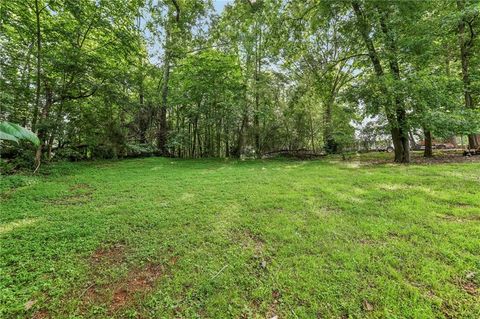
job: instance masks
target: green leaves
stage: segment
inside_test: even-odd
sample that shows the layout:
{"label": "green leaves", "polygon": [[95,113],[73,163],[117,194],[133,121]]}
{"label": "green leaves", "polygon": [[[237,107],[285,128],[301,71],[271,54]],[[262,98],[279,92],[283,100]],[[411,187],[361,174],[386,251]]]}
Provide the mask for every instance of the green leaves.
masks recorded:
{"label": "green leaves", "polygon": [[20,139],[21,140],[26,140],[37,146],[40,144],[38,137],[31,131],[17,124],[4,121],[0,123],[0,140],[8,140],[13,141],[18,143]]}
{"label": "green leaves", "polygon": [[[222,10],[214,11],[211,0],[194,1],[180,0],[126,0],[108,1],[88,0],[34,1],[8,0],[2,8],[3,27],[0,36],[0,56],[4,57],[0,77],[0,102],[5,120],[36,128],[46,151],[55,146],[54,158],[64,147],[91,157],[126,154],[126,144],[158,144],[161,136],[159,127],[168,127],[170,150],[177,156],[229,156],[231,152],[255,146],[259,150],[312,148],[318,150],[332,138],[338,143],[346,145],[356,140],[354,121],[370,115],[383,126],[386,121],[413,131],[427,129],[436,137],[479,132],[478,105],[480,90],[480,58],[478,37],[472,38],[477,32],[479,0],[386,1],[376,0],[341,1],[284,1],[272,0],[230,1]],[[17,142],[22,139],[38,143],[32,132],[2,122],[1,139]],[[463,67],[459,42],[460,34],[468,51],[468,69]],[[396,109],[404,110],[406,120],[396,121]],[[351,3],[358,3],[358,18]],[[458,32],[461,21],[465,24],[464,32]],[[472,99],[465,99],[466,92]]]}

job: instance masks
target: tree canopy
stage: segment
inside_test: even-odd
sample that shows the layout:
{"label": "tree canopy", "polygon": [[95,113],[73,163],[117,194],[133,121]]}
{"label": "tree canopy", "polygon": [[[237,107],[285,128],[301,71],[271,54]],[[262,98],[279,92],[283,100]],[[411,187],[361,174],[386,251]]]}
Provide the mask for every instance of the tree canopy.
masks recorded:
{"label": "tree canopy", "polygon": [[[212,1],[160,0],[127,0],[107,1],[85,0],[11,0],[2,2],[0,9],[0,120],[16,123],[37,133],[40,145],[33,151],[37,162],[58,158],[82,159],[93,158],[113,158],[131,155],[154,154],[182,157],[205,157],[258,156],[278,150],[309,150],[316,153],[333,153],[356,148],[361,135],[369,131],[368,121],[374,121],[378,129],[391,140],[397,162],[408,162],[410,150],[419,139],[425,139],[425,145],[431,145],[432,138],[467,136],[470,149],[480,147],[480,38],[480,1],[473,0],[388,1],[366,0],[332,1],[232,0],[217,12]],[[2,152],[15,152],[4,142]]]}

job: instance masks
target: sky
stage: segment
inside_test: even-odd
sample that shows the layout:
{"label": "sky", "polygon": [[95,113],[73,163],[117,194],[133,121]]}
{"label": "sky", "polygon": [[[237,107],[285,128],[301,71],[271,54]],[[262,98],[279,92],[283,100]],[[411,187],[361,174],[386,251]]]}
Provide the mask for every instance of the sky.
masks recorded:
{"label": "sky", "polygon": [[230,0],[214,0],[213,2],[215,9],[218,13],[221,13],[223,10],[226,4],[227,4],[232,1]]}
{"label": "sky", "polygon": [[[154,42],[149,44],[148,46],[149,58],[151,62],[155,64],[159,64],[161,62],[162,50],[158,43],[159,42],[154,41]],[[215,11],[219,14],[220,14],[222,13],[226,5],[232,2],[234,0],[212,0]],[[145,30],[145,34],[148,38],[149,37],[151,36],[150,32],[146,29]],[[145,19],[144,18],[141,22],[143,26],[145,23]]]}

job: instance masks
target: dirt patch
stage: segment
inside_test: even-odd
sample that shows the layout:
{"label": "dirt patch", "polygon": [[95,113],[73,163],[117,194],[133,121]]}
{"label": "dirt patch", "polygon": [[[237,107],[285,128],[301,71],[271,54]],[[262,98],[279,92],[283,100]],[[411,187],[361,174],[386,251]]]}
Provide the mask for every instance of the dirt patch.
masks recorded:
{"label": "dirt patch", "polygon": [[79,183],[74,185],[69,188],[69,194],[63,196],[55,199],[48,200],[48,203],[56,205],[67,205],[65,206],[74,205],[82,205],[89,202],[93,196],[94,190],[91,186],[85,183]]}
{"label": "dirt patch", "polygon": [[466,293],[473,296],[476,296],[480,295],[480,291],[477,280],[476,279],[476,272],[469,272],[463,277],[459,277],[454,279],[454,282],[460,291],[461,290]]}
{"label": "dirt patch", "polygon": [[49,318],[49,313],[45,310],[41,310],[37,311],[33,314],[32,319],[44,319]]}
{"label": "dirt patch", "polygon": [[266,314],[266,318],[280,318],[278,315],[278,305],[280,301],[281,296],[281,292],[279,290],[275,289],[272,292],[272,297],[273,301],[272,302],[269,306]]}
{"label": "dirt patch", "polygon": [[154,286],[157,280],[164,272],[164,268],[160,265],[149,264],[145,268],[129,272],[125,282],[121,283],[120,287],[117,287],[113,294],[112,301],[110,305],[110,310],[115,311],[128,304],[138,292],[143,294],[151,290]]}
{"label": "dirt patch", "polygon": [[49,204],[60,205],[70,206],[71,205],[82,205],[87,203],[91,200],[93,193],[93,191],[90,191],[86,192],[80,192],[82,193],[77,192],[59,198],[53,199],[48,201]]}
{"label": "dirt patch", "polygon": [[251,270],[256,277],[260,277],[264,275],[268,268],[271,263],[271,258],[265,250],[265,241],[258,235],[253,233],[249,230],[244,229],[239,231],[233,236],[236,243],[239,243],[244,250],[249,251],[254,251],[251,260],[252,264]]}
{"label": "dirt patch", "polygon": [[463,284],[463,290],[467,292],[468,294],[476,296],[479,292],[479,290],[476,284],[472,282],[467,282]]}
{"label": "dirt patch", "polygon": [[240,314],[239,318],[243,319],[247,319],[252,318],[253,315],[259,313],[259,309],[261,305],[261,300],[256,298],[252,298],[254,299],[250,300],[248,308],[244,310],[244,312]]}
{"label": "dirt patch", "polygon": [[126,289],[122,289],[117,291],[116,292],[115,290],[110,308],[110,309],[114,310],[119,308],[125,305],[127,302],[129,298],[128,296],[128,292]]}
{"label": "dirt patch", "polygon": [[[281,297],[281,292],[277,289],[273,289],[271,293],[271,300],[267,306],[266,313],[262,306],[262,301],[266,301],[266,300],[255,298],[251,299],[249,303],[249,309],[242,313],[239,318],[245,319],[254,317],[270,319],[277,318],[275,319],[280,319],[279,312],[279,308]],[[263,315],[259,314],[263,313]]]}
{"label": "dirt patch", "polygon": [[[132,267],[127,263],[126,256],[127,248],[124,243],[117,243],[110,246],[98,248],[90,257],[90,264],[92,268],[92,282],[81,293],[79,298],[81,302],[81,310],[85,311],[93,305],[104,305],[110,314],[117,312],[123,308],[134,304],[137,297],[143,296],[152,291],[160,278],[166,274],[167,270],[178,262],[179,257],[174,255],[166,263],[150,262],[141,267],[136,266]],[[118,279],[113,279],[105,278],[104,270],[113,267],[121,267],[127,270],[125,275]],[[99,284],[97,279],[101,279]]]}
{"label": "dirt patch", "polygon": [[144,267],[130,270],[125,278],[116,282],[99,285],[91,285],[83,295],[82,304],[86,305],[95,304],[107,304],[108,308],[111,313],[115,312],[124,307],[132,303],[137,295],[144,295],[153,289],[157,281],[165,272],[164,266],[151,263]]}
{"label": "dirt patch", "polygon": [[125,247],[122,243],[118,243],[108,247],[103,247],[99,248],[92,254],[90,258],[92,265],[107,264],[111,265],[114,264],[119,264],[123,262],[125,258]]}
{"label": "dirt patch", "polygon": [[450,303],[445,303],[445,302],[441,305],[440,309],[444,316],[448,319],[452,319],[456,318],[455,314],[456,312],[454,308]]}
{"label": "dirt patch", "polygon": [[258,257],[263,254],[264,250],[265,243],[263,239],[261,237],[256,234],[252,233],[250,230],[245,229],[236,233],[234,237],[235,241],[240,243],[244,249],[252,249],[254,252],[254,256]]}

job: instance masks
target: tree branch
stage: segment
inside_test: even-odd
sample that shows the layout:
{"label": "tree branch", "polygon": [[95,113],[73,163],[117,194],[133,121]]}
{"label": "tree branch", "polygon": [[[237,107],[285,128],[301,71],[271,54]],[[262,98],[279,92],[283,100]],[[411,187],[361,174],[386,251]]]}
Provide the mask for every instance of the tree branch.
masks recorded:
{"label": "tree branch", "polygon": [[473,47],[473,42],[476,35],[474,30],[473,27],[473,20],[471,21],[466,21],[469,28],[470,36],[470,37],[467,43],[466,41],[466,46],[469,48]]}
{"label": "tree branch", "polygon": [[59,98],[55,100],[55,102],[62,101],[72,100],[76,100],[80,99],[87,98],[95,94],[100,86],[104,83],[104,79],[100,84],[101,85],[95,85],[92,90],[93,91],[81,93],[77,95],[62,94]]}
{"label": "tree branch", "polygon": [[177,1],[178,0],[171,0],[174,6],[175,6],[176,12],[176,16],[175,18],[177,23],[179,22],[180,16],[180,7]]}

